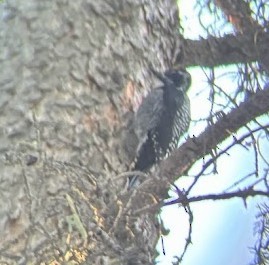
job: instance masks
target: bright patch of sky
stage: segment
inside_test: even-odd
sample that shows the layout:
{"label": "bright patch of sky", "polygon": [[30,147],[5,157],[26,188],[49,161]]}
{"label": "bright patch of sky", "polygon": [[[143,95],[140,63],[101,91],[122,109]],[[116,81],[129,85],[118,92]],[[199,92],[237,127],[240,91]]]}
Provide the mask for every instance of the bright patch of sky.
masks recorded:
{"label": "bright patch of sky", "polygon": [[178,0],[179,10],[179,14],[181,21],[181,25],[184,30],[184,37],[187,38],[194,39],[207,38],[209,32],[213,37],[215,34],[215,29],[218,29],[222,34],[222,35],[234,32],[233,31],[233,28],[223,20],[215,18],[222,18],[223,16],[220,10],[216,8],[213,4],[210,4],[212,10],[215,14],[215,16],[211,16],[207,11],[207,8],[201,8],[201,6],[205,5],[205,1],[189,0],[188,1],[182,0]]}
{"label": "bright patch of sky", "polygon": [[[249,264],[254,258],[249,248],[254,247],[255,239],[253,231],[257,213],[256,204],[264,200],[259,197],[247,198],[247,207],[246,209],[242,199],[235,199],[223,201],[209,201],[193,203],[191,207],[194,217],[192,237],[192,242],[183,260],[182,265],[192,265],[196,264],[203,265],[226,265]],[[227,154],[220,157],[217,161],[218,174],[203,176],[198,182],[190,194],[192,196],[221,193],[234,183],[255,170],[253,144],[249,139],[249,151],[239,145],[234,146]],[[181,255],[188,235],[188,216],[183,208],[173,205],[162,209],[161,217],[164,222],[166,228],[170,229],[169,236],[164,236],[165,256],[161,254],[157,260],[162,265],[172,265],[173,257]],[[192,86],[188,94],[191,101],[191,116],[193,121],[207,118],[211,108],[211,104],[209,95],[210,91],[204,72],[199,67],[188,69],[192,76]],[[198,1],[191,0],[187,1],[179,1],[182,24],[185,38],[198,39],[202,36],[206,38],[207,34],[201,26],[197,14],[198,8],[194,10],[194,6]],[[219,68],[216,71],[216,84],[229,95],[233,94],[237,86],[234,75],[226,75],[236,71],[235,66]],[[209,14],[204,12],[203,19],[205,25],[215,24],[222,28],[221,33],[225,28],[225,33],[231,33],[232,29],[225,21],[217,22]],[[193,122],[190,127],[188,134],[198,136],[207,125],[206,121],[197,123]],[[265,156],[269,158],[269,142],[259,131],[260,139],[259,145]],[[178,187],[187,189],[193,179],[192,177],[181,177],[176,183]],[[257,181],[257,177],[251,177],[234,187],[228,191],[235,191]],[[203,161],[198,161],[188,174],[194,176],[202,169]],[[220,106],[228,100],[221,92],[216,99]],[[258,119],[263,124],[269,124],[268,114]],[[259,169],[262,177],[265,164],[259,160]],[[228,144],[232,143],[233,139],[228,139],[218,147],[223,148]],[[236,135],[241,135],[248,131],[241,129]],[[226,113],[230,111],[232,105],[225,110]],[[219,111],[218,107],[214,107],[214,112]],[[158,249],[162,254],[160,242]],[[171,191],[170,196],[177,197]],[[254,122],[250,125],[255,127]],[[206,162],[209,157],[205,157]]]}

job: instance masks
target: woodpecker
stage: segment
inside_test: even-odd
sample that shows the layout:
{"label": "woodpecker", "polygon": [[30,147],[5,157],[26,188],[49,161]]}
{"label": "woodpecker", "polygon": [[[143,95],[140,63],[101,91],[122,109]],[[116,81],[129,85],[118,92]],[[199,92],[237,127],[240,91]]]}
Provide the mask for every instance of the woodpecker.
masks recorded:
{"label": "woodpecker", "polygon": [[[134,117],[133,124],[134,131],[139,143],[136,152],[136,156],[132,170],[146,172],[153,166],[171,153],[177,146],[179,139],[188,129],[190,121],[190,104],[189,99],[186,93],[190,86],[191,82],[191,77],[188,72],[179,70],[169,70],[162,74],[152,70],[155,75],[163,84],[160,86],[151,90],[148,95],[144,98]],[[128,189],[138,185],[138,176],[133,176],[129,178]]]}

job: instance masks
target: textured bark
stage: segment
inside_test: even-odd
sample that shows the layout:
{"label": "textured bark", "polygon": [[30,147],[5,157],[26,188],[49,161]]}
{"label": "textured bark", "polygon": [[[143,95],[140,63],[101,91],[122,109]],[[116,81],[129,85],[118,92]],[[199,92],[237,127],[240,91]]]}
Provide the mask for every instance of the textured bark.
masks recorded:
{"label": "textured bark", "polygon": [[[162,70],[169,68],[173,63],[175,53],[179,52],[179,44],[175,41],[178,30],[178,15],[175,1],[127,0],[101,1],[38,0],[18,1],[3,1],[0,7],[1,19],[0,28],[0,85],[1,92],[0,105],[0,154],[0,263],[17,264],[72,264],[84,263],[89,264],[149,264],[153,262],[155,244],[158,237],[158,228],[155,223],[155,211],[139,216],[129,215],[128,194],[120,194],[127,178],[115,179],[116,175],[126,170],[132,155],[123,153],[126,147],[122,145],[122,133],[125,129],[125,117],[136,105],[133,97],[141,87],[147,89],[153,84],[148,70],[150,66]],[[147,203],[141,198],[141,206]]]}

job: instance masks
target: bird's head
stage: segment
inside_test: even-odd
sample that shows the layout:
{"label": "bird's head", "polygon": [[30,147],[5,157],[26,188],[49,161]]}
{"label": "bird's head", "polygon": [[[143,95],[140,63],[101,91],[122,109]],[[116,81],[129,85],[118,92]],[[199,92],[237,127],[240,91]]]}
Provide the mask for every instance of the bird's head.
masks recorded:
{"label": "bird's head", "polygon": [[191,76],[187,71],[183,70],[169,70],[164,73],[164,78],[166,79],[165,83],[168,84],[174,84],[177,89],[183,92],[187,92],[191,84]]}

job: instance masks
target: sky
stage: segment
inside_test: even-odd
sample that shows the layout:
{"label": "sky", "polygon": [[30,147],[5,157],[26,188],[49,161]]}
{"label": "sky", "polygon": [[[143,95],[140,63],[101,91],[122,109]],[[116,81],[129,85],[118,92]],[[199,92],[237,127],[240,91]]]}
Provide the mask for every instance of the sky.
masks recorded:
{"label": "sky", "polygon": [[[258,212],[257,203],[265,200],[260,197],[256,197],[247,199],[247,209],[241,199],[234,199],[223,201],[209,201],[193,203],[191,206],[194,217],[192,239],[192,243],[183,259],[182,265],[225,265],[249,264],[253,259],[253,255],[249,249],[255,245],[254,225]],[[237,180],[251,171],[254,167],[253,152],[244,150],[241,146],[236,146],[229,151],[229,156],[223,156],[218,161],[218,174],[203,177],[203,181],[198,182],[191,195],[197,195],[213,193],[221,193]],[[169,236],[164,236],[164,243],[166,254],[165,256],[161,254],[158,260],[160,265],[168,265],[172,264],[173,256],[181,254],[187,237],[188,229],[188,216],[183,208],[174,205],[162,209],[161,217],[164,222],[166,228],[170,229]],[[188,69],[192,76],[192,86],[188,94],[191,100],[191,115],[193,120],[207,117],[210,105],[208,98],[208,90],[204,74],[199,68]],[[199,39],[199,36],[207,37],[202,31],[197,16],[193,15],[194,13],[193,7],[196,1],[195,0],[184,1],[184,5],[180,5],[180,16],[185,20],[184,31],[185,37],[193,39]],[[226,78],[222,78],[219,85],[228,93],[232,92],[236,85],[232,79]],[[194,135],[198,136],[203,130],[205,124],[196,125],[192,124],[189,130],[189,135]],[[176,184],[182,188],[187,187],[190,182],[191,178],[181,178]],[[232,66],[228,68],[219,68],[215,73],[220,76],[236,69]],[[194,174],[200,171],[202,165],[199,161],[192,169],[190,173]],[[261,145],[267,146],[267,150],[269,150],[268,141],[263,141]],[[205,20],[209,24],[213,22],[209,15]],[[260,122],[268,123],[268,119],[261,117]],[[227,33],[231,32],[231,28],[227,25],[226,30]],[[223,143],[224,147],[231,140],[229,139]],[[264,165],[260,163],[261,170]],[[241,187],[246,186],[245,181]],[[159,242],[159,250],[162,246]]]}

